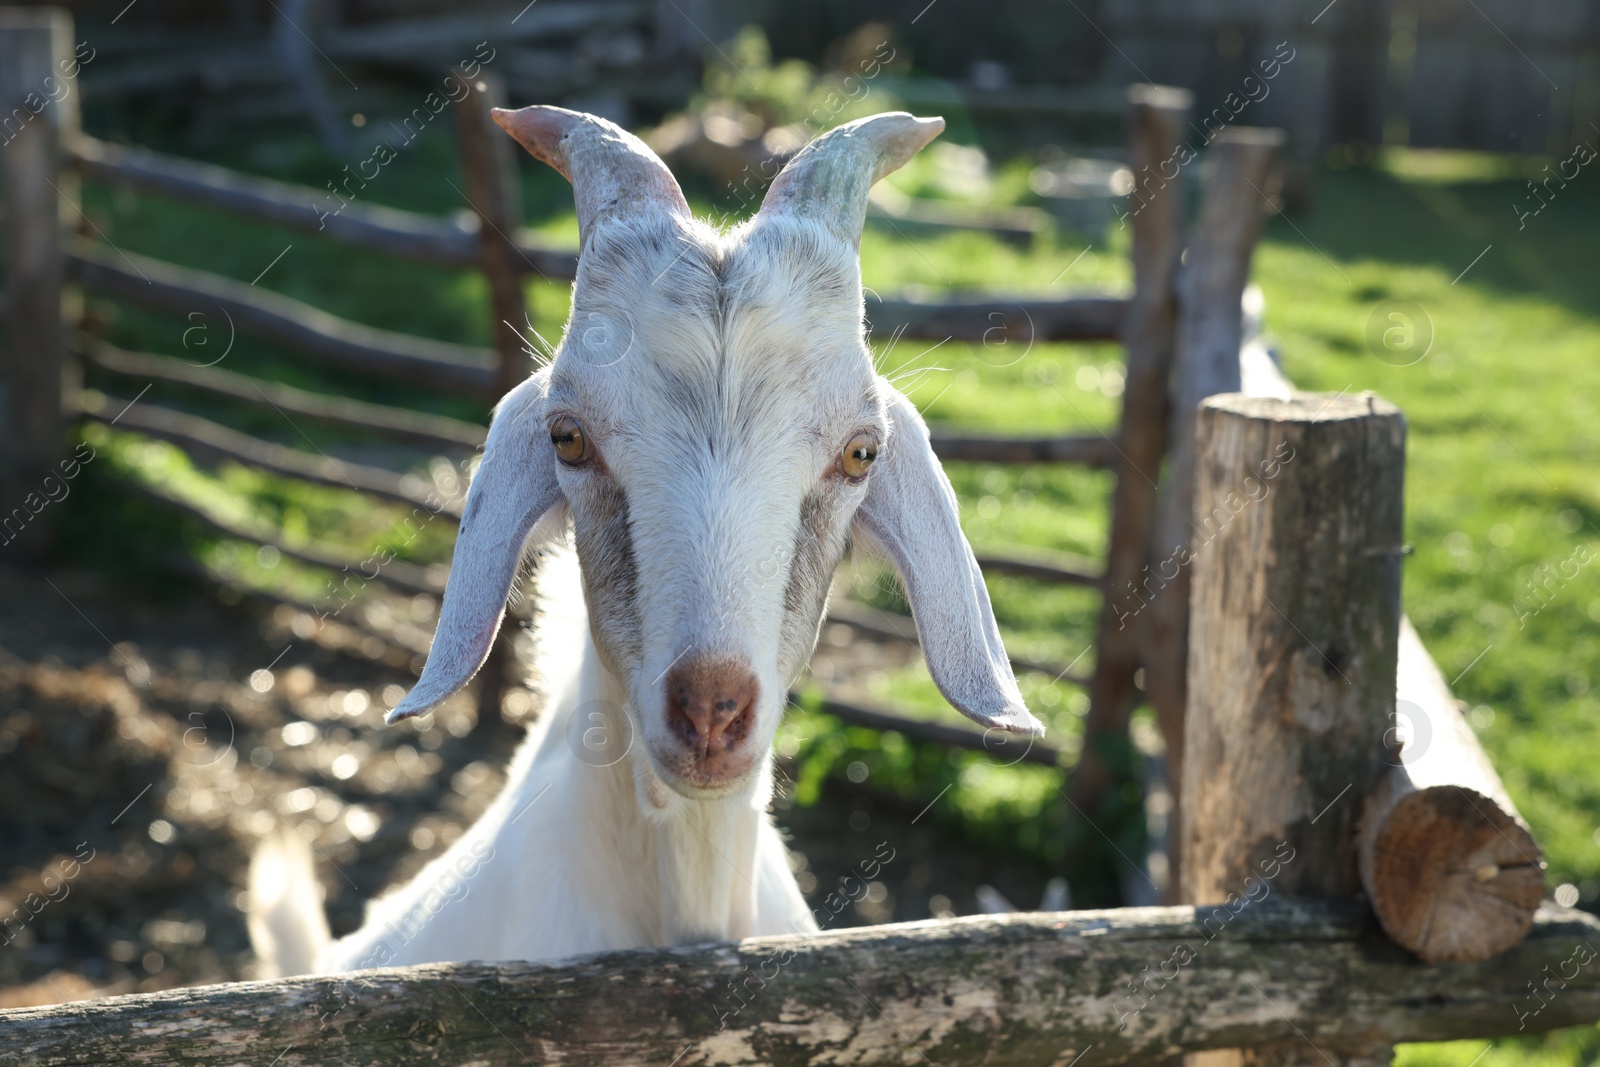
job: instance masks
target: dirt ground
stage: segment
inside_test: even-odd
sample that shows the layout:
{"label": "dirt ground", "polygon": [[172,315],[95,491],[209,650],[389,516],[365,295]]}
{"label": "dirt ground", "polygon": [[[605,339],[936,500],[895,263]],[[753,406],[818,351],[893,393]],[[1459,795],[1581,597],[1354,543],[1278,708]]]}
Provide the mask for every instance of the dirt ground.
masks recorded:
{"label": "dirt ground", "polygon": [[[0,568],[0,939],[0,1008],[252,977],[253,960],[244,923],[246,869],[252,844],[281,820],[314,838],[335,934],[358,927],[365,901],[414,872],[453,842],[497,793],[518,729],[475,730],[473,701],[462,695],[438,710],[426,725],[383,726],[382,714],[414,679],[412,657],[337,628],[317,630],[310,617],[288,607],[222,603],[216,591],[182,584],[163,596],[131,592],[96,574]],[[976,887],[986,882],[1023,906],[1037,905],[1047,875],[1032,864],[984,851],[866,788],[838,783],[809,809],[776,800],[777,819],[792,838],[800,885],[815,905],[890,842],[895,857],[830,925],[857,925],[977,912]],[[903,651],[863,646],[833,632],[825,637],[819,667],[835,678]],[[506,701],[509,713],[536,714],[530,694],[513,689]]]}

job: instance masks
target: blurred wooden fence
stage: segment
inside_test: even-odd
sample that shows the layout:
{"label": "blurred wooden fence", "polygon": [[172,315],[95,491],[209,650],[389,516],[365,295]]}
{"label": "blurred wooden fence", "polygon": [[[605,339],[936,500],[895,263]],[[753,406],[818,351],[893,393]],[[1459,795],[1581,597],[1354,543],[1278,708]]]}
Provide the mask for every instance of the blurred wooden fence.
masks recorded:
{"label": "blurred wooden fence", "polygon": [[[496,399],[532,369],[516,324],[525,321],[523,278],[572,279],[577,255],[549,246],[522,230],[510,145],[487,117],[500,89],[487,75],[455,109],[474,217],[464,222],[353,202],[332,216],[316,191],[86,136],[70,107],[45,108],[6,148],[8,278],[26,280],[7,292],[9,404],[42,417],[8,423],[14,438],[0,518],[18,516],[15,552],[40,552],[49,544],[51,515],[30,522],[28,497],[66,440],[62,419],[83,418],[170,442],[208,462],[229,461],[318,485],[351,488],[382,500],[456,519],[460,501],[430,507],[431,487],[401,472],[344,461],[270,442],[160,404],[161,390],[176,387],[446,451],[477,448],[485,435],[480,425],[288,387],[169,356],[126,352],[70,327],[77,301],[70,285],[166,314],[222,309],[238,330],[269,340],[309,360],[486,400]],[[979,560],[988,571],[1096,589],[1133,590],[1147,559],[1167,444],[1168,375],[1182,312],[1176,277],[1185,240],[1181,174],[1141,189],[1142,209],[1131,213],[1135,283],[1131,296],[1088,295],[1056,300],[1004,296],[948,299],[870,298],[867,313],[876,334],[1022,347],[1034,342],[1123,340],[1129,354],[1121,430],[1025,438],[936,433],[935,450],[948,462],[1077,464],[1109,470],[1115,477],[1108,559],[1103,564],[996,555]],[[199,269],[166,263],[98,242],[77,212],[75,188],[81,178],[156,193],[337,240],[379,255],[482,270],[488,282],[496,344],[491,350],[410,336],[346,321],[294,299]],[[1134,675],[1183,670],[1181,648],[1163,664],[1146,661],[1110,597],[1105,598],[1092,673],[1018,657],[1015,666],[1090,687],[1089,734],[1076,777],[1075,802],[1089,811],[1107,779],[1100,751],[1107,737],[1123,732],[1139,692]],[[1238,349],[1240,295],[1267,201],[1242,181],[1265,189],[1275,144],[1230,136],[1217,144],[1220,157],[1252,161],[1240,172],[1221,169],[1233,192],[1212,188],[1207,201],[1232,206],[1205,215],[1202,225],[1245,235],[1225,247],[1202,231],[1197,248],[1218,248],[1232,292],[1205,292],[1225,310],[1201,332],[1221,330],[1210,342]],[[1188,98],[1180,92],[1141,87],[1132,94],[1129,151],[1147,169],[1171,160],[1183,133]],[[830,699],[827,709],[850,721],[1015,759],[1055,764],[1061,755],[1047,746],[1022,754],[973,729],[929,723],[894,711]],[[19,102],[73,40],[66,15],[39,10],[7,15],[6,45],[24,56],[6,98]],[[170,494],[129,487],[228,536],[272,546],[293,560],[338,571],[357,562],[326,546],[295,544],[273,532],[230,523]],[[912,620],[840,606],[833,618],[869,635],[915,641]],[[444,583],[440,569],[390,563],[373,579],[402,592],[438,596]],[[485,721],[497,717],[505,666],[503,645],[481,677],[478,707]],[[61,388],[78,367],[127,387],[75,392]]]}

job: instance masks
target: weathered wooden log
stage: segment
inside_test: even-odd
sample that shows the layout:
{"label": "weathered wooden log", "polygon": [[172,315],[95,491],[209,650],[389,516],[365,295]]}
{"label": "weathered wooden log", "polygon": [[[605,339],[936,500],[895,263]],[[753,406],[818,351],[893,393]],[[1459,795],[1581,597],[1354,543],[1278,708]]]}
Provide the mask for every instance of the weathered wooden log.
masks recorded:
{"label": "weathered wooden log", "polygon": [[961,230],[981,230],[1000,240],[1015,244],[1029,244],[1050,227],[1051,219],[1049,212],[1037,207],[988,207],[957,201],[912,198],[885,184],[880,184],[874,188],[868,204],[867,222],[892,230],[902,237],[934,235]]}
{"label": "weathered wooden log", "polygon": [[[1229,903],[1274,892],[1307,897],[1353,897],[1361,889],[1353,841],[1362,801],[1387,770],[1385,738],[1393,716],[1398,649],[1405,423],[1396,407],[1372,396],[1300,395],[1287,401],[1230,394],[1209,398],[1199,408],[1196,444],[1196,539],[1188,565],[1193,571],[1185,767],[1180,804],[1182,889],[1186,903]],[[1292,1044],[1248,1050],[1244,1058],[1259,1064],[1311,1064],[1317,1055]],[[1388,1053],[1375,1041],[1353,1060],[1383,1059]],[[1233,1058],[1212,1052],[1205,1067],[1216,1067]]]}
{"label": "weathered wooden log", "polygon": [[1071,566],[1042,560],[1017,557],[980,554],[975,557],[981,570],[1034,579],[1051,583],[1076,585],[1096,589],[1104,588],[1104,576],[1092,572],[1087,562]]}
{"label": "weathered wooden log", "polygon": [[1053,341],[1106,341],[1118,339],[1126,316],[1128,298],[1113,296],[1092,296],[1052,300],[987,295],[930,301],[911,297],[879,297],[868,293],[865,312],[874,336],[886,337],[897,332],[904,338],[966,341],[996,347],[1003,345],[1019,360],[1030,343]]}
{"label": "weathered wooden log", "polygon": [[1300,857],[1277,878],[1278,888],[1302,895],[1346,896],[1361,891],[1353,842],[1362,800],[1382,779],[1389,756],[1383,740],[1392,723],[1398,650],[1405,421],[1394,405],[1372,396],[1302,394],[1286,401],[1231,394],[1210,398],[1199,407],[1195,525],[1204,539],[1193,547],[1192,631],[1198,638],[1190,654],[1187,741],[1194,758],[1183,780],[1187,900],[1209,904],[1236,892],[1281,842]]}
{"label": "weathered wooden log", "polygon": [[39,558],[48,552],[60,510],[47,505],[62,490],[66,440],[63,412],[63,234],[79,213],[76,186],[60,174],[61,143],[74,137],[78,122],[78,98],[68,74],[76,72],[71,18],[63,9],[0,9],[0,187],[3,191],[3,225],[6,339],[0,350],[0,544],[12,559]]}
{"label": "weathered wooden log", "polygon": [[1169,766],[1175,768],[1174,781],[1181,781],[1186,731],[1183,727],[1188,651],[1191,573],[1186,565],[1172,571],[1172,562],[1180,553],[1192,552],[1196,408],[1206,396],[1240,390],[1241,298],[1249,279],[1251,260],[1268,212],[1283,135],[1281,130],[1229,127],[1216,136],[1211,152],[1216,167],[1207,184],[1200,217],[1178,281],[1178,323],[1170,379],[1169,460],[1158,502],[1149,562],[1157,580],[1143,579],[1133,595],[1125,588],[1111,592],[1120,611],[1137,616],[1149,697],[1165,736]]}
{"label": "weathered wooden log", "polygon": [[190,454],[244,464],[267,472],[323,486],[357,491],[458,522],[462,503],[430,490],[422,479],[358,463],[338,462],[249,436],[199,417],[153,405],[85,391],[80,413],[90,420],[174,443]]}
{"label": "weathered wooden log", "polygon": [[507,393],[534,371],[531,348],[522,331],[532,322],[523,291],[523,275],[536,270],[531,260],[524,259],[512,239],[522,225],[521,196],[512,141],[489,117],[492,108],[509,106],[504,82],[497,75],[485,72],[474,82],[456,108],[457,139],[460,149],[466,199],[479,220],[480,265],[488,283],[492,329],[499,361],[496,388]]}
{"label": "weathered wooden log", "polygon": [[[947,1065],[1110,1067],[1194,1049],[1294,1041],[1342,1057],[1354,1041],[1423,1041],[1499,1035],[1517,1030],[1512,1004],[1530,979],[1600,947],[1600,922],[1584,912],[1542,909],[1528,938],[1496,962],[1427,967],[1377,934],[1363,908],[1310,902],[1243,908],[1154,908],[973,917],[748,940],[739,943],[614,953],[555,964],[453,964],[183,989],[0,1012],[0,1060],[38,1067],[134,1062],[240,1067],[326,1067],[382,1063],[390,1067],[460,1062],[489,1066],[655,1064],[937,1063]],[[1527,1023],[1532,1031],[1600,1019],[1600,966],[1576,967],[1574,977]]]}
{"label": "weathered wooden log", "polygon": [[340,572],[356,571],[359,587],[373,580],[405,594],[443,597],[448,566],[427,567],[395,558],[381,564],[371,557],[363,560],[348,550],[316,542],[296,543],[285,540],[274,530],[225,519],[164,489],[123,478],[111,483],[121,492],[178,512],[226,537],[272,547],[285,557],[314,566]]}
{"label": "weathered wooden log", "polygon": [[[495,391],[507,394],[534,372],[533,349],[522,330],[532,328],[532,317],[524,296],[523,275],[534,270],[532,262],[522,258],[512,238],[522,224],[521,194],[512,141],[491,118],[491,109],[509,106],[506,87],[498,74],[485,71],[468,85],[466,94],[456,107],[456,129],[465,185],[464,195],[479,219],[480,263],[489,290],[490,328],[498,360]],[[502,700],[515,659],[511,646],[511,629],[499,630],[474,682],[478,711],[475,730],[482,731],[503,728]]]}
{"label": "weathered wooden log", "polygon": [[433,448],[454,450],[482,448],[487,432],[483,426],[451,418],[304,390],[213,367],[198,366],[171,357],[124,351],[94,339],[80,338],[73,348],[89,367],[142,382],[161,382],[249,404],[271,406],[285,414],[372,433]]}
{"label": "weathered wooden log", "polygon": [[[454,267],[475,268],[481,263],[477,226],[380,205],[344,200],[333,194],[155,152],[141,147],[119,145],[80,135],[66,147],[77,169],[86,176],[111,183],[143,189],[246,215],[305,232],[324,234],[330,238],[386,255]],[[516,248],[542,277],[569,282],[576,274],[577,251],[554,248],[528,232],[514,233]]]}
{"label": "weathered wooden log", "polygon": [[330,56],[382,63],[398,62],[444,64],[483,41],[492,40],[497,44],[560,39],[598,29],[616,28],[648,21],[651,6],[638,0],[600,0],[581,4],[522,5],[516,2],[494,11],[474,11],[393,19],[365,25],[331,28],[322,35],[321,46]]}
{"label": "weathered wooden log", "polygon": [[1108,467],[1117,455],[1115,439],[1104,434],[1089,434],[1031,438],[988,436],[964,436],[936,429],[930,433],[933,451],[943,462],[958,461],[1001,464],[1037,464],[1073,463],[1096,468]]}
{"label": "weathered wooden log", "polygon": [[493,398],[497,375],[495,354],[485,349],[422,338],[354,323],[277,293],[203,271],[181,267],[136,254],[109,250],[82,239],[72,243],[69,258],[84,286],[155,309],[178,314],[223,312],[233,326],[280,344],[300,354],[335,364],[480,397]]}
{"label": "weathered wooden log", "polygon": [[[950,748],[983,752],[1005,765],[1025,762],[1054,767],[1060,766],[1061,753],[1058,748],[1034,738],[1005,733],[997,730],[979,730],[969,726],[938,722],[888,708],[868,705],[834,696],[824,696],[819,705],[820,710],[845,722],[883,732],[897,732],[914,739],[931,742]],[[791,691],[790,700],[797,703],[803,699],[803,694]]]}
{"label": "weathered wooden log", "polygon": [[1366,800],[1358,845],[1361,879],[1371,905],[1389,936],[1428,962],[1483,960],[1502,952],[1527,934],[1544,892],[1542,851],[1512,802],[1443,677],[1408,620],[1401,621],[1396,716],[1409,727],[1398,758]]}
{"label": "weathered wooden log", "polygon": [[370,662],[379,662],[419,675],[431,642],[431,634],[414,626],[395,622],[391,615],[386,626],[375,626],[358,603],[335,601],[319,604],[270,589],[250,586],[189,554],[174,552],[164,562],[174,572],[227,589],[241,599],[266,608],[286,607],[313,617],[314,623],[312,641]]}
{"label": "weathered wooden log", "polygon": [[[913,617],[874,609],[865,609],[834,601],[829,608],[827,620],[840,623],[857,631],[874,637],[902,641],[915,645],[921,644]],[[1007,653],[1013,669],[1033,671],[1050,675],[1055,680],[1077,685],[1088,685],[1088,678],[1072,671],[1071,667]]]}
{"label": "weathered wooden log", "polygon": [[1072,798],[1082,818],[1095,819],[1111,776],[1101,748],[1111,739],[1125,736],[1138,691],[1134,678],[1142,663],[1138,629],[1119,602],[1135,587],[1147,560],[1167,439],[1168,381],[1173,349],[1176,309],[1175,277],[1183,247],[1185,187],[1180,167],[1168,181],[1162,172],[1188,133],[1186,120],[1193,97],[1185,90],[1140,84],[1130,91],[1130,163],[1136,175],[1158,174],[1160,185],[1149,187],[1132,215],[1132,254],[1135,288],[1122,331],[1127,352],[1120,444],[1116,461],[1105,588],[1096,635],[1096,657],[1083,745],[1071,782]]}

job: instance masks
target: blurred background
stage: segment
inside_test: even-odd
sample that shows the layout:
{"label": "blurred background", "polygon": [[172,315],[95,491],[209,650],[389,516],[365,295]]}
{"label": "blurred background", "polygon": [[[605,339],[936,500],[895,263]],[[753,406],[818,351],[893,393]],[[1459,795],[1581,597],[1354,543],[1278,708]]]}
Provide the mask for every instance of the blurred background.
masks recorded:
{"label": "blurred background", "polygon": [[[1127,86],[1148,81],[1191,92],[1192,200],[1199,205],[1210,145],[1223,127],[1275,127],[1287,132],[1240,329],[1301,389],[1379,392],[1409,419],[1404,604],[1543,848],[1553,899],[1592,910],[1600,904],[1600,586],[1592,562],[1600,514],[1600,193],[1600,5],[1590,0],[1208,0],[766,2],[762,0],[537,0],[529,5],[398,0],[118,0],[69,4],[72,40],[38,106],[0,116],[0,158],[34,121],[87,135],[55,192],[73,220],[63,289],[69,423],[54,485],[0,540],[0,914],[28,914],[0,935],[0,1007],[249,977],[242,904],[249,848],[278,819],[305,825],[342,873],[325,877],[335,934],[356,928],[364,901],[446,849],[494,797],[521,725],[539,712],[514,631],[483,683],[423,720],[386,728],[380,720],[414,678],[430,637],[460,495],[493,395],[559,342],[578,232],[567,182],[481,131],[487,103],[554,103],[607,116],[641,135],[671,164],[697,213],[730,224],[755,211],[770,167],[839,122],[888,109],[945,116],[946,135],[876,189],[861,252],[878,360],[939,429],[1032,436],[1112,434],[1123,417],[1124,351],[1111,335],[939,327],[904,308],[1002,294],[1016,307],[1127,295],[1131,287]],[[1167,896],[1170,796],[1158,719],[1143,702],[1096,750],[1105,774],[1091,823],[1075,816],[1070,772],[1083,742],[1102,595],[1087,581],[1109,552],[1111,476],[1104,468],[950,461],[968,538],[995,566],[988,584],[1028,702],[1050,725],[1050,758],[1017,759],[873,721],[871,712],[958,726],[902,632],[908,606],[889,571],[852,559],[780,742],[779,821],[792,836],[802,889],[819,902],[883,839],[899,857],[838,913],[837,926],[999,910],[1157,903]],[[1402,1048],[1406,1064],[1596,1063],[1600,1031]],[[82,866],[59,901],[24,906],[68,856]],[[5,515],[31,490],[13,482]]]}

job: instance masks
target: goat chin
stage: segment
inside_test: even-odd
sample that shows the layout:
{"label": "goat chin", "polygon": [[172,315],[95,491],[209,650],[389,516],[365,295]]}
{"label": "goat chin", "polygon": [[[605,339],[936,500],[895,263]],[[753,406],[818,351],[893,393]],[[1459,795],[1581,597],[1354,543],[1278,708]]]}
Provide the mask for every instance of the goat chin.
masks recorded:
{"label": "goat chin", "polygon": [[[541,567],[535,670],[544,690],[546,708],[513,758],[504,790],[469,831],[404,886],[370,903],[363,927],[336,942],[330,938],[308,841],[287,830],[263,840],[252,860],[248,924],[263,977],[452,961],[548,960],[608,950],[672,945],[771,934],[816,932],[817,926],[789,869],[787,850],[765,810],[771,787],[770,755],[742,788],[724,798],[687,799],[660,780],[625,716],[626,686],[602,666],[591,640],[575,556],[563,550],[548,556]],[[580,758],[567,737],[580,709],[587,725],[599,713],[605,730],[633,739],[626,752],[605,767]]]}

